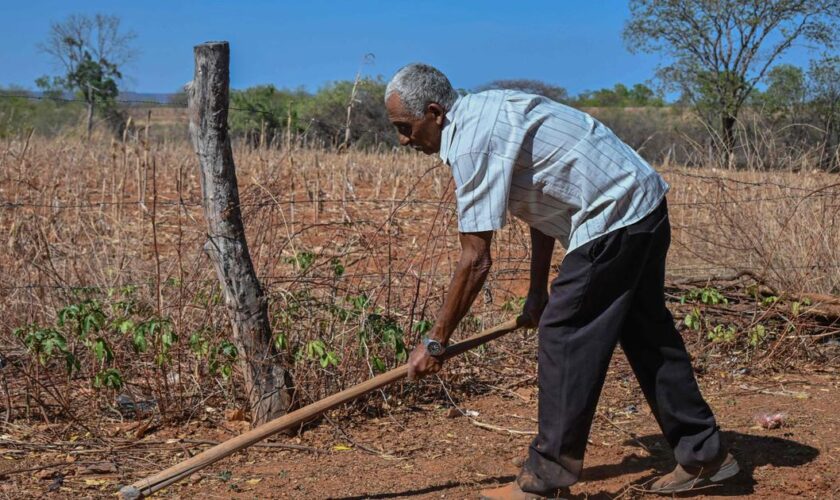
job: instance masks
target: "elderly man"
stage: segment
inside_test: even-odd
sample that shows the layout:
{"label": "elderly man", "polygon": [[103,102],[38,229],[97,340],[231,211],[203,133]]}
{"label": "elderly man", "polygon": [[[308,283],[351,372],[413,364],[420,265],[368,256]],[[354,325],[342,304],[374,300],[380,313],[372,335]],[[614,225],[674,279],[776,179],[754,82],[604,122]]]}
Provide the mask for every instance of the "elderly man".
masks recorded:
{"label": "elderly man", "polygon": [[[402,144],[431,155],[437,153],[451,169],[455,181],[461,248],[461,256],[432,332],[412,352],[408,363],[410,379],[438,371],[449,338],[481,289],[491,265],[490,245],[493,233],[505,225],[507,211],[529,224],[532,247],[530,286],[522,314],[532,326],[538,326],[539,428],[516,482],[482,493],[483,498],[513,499],[563,496],[580,477],[588,434],[614,347],[620,342],[665,437],[673,449],[678,466],[651,486],[654,492],[670,494],[726,479],[738,473],[738,465],[723,445],[713,413],[700,394],[685,347],[664,301],[665,258],[671,239],[665,195],[670,187],[636,152],[589,115],[540,96],[500,89],[459,96],[443,73],[425,64],[411,64],[400,69],[386,87],[385,108]],[[567,249],[558,274],[547,291],[550,260],[556,239]]]}

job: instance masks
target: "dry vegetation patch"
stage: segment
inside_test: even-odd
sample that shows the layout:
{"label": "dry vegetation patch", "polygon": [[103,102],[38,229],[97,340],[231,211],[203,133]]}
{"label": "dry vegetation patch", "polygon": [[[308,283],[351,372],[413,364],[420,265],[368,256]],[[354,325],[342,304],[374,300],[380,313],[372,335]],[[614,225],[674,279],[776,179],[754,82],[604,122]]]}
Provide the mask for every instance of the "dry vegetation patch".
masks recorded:
{"label": "dry vegetation patch", "polygon": [[[196,159],[185,143],[148,144],[141,140],[83,143],[73,139],[46,141],[34,137],[0,144],[0,227],[4,248],[0,281],[0,358],[3,421],[16,442],[27,442],[20,430],[40,421],[47,438],[67,443],[82,436],[92,446],[128,432],[136,441],[161,423],[224,422],[223,411],[241,408],[235,349],[215,276],[201,248],[205,238]],[[251,149],[239,146],[235,151],[244,217],[254,264],[270,299],[269,309],[276,344],[293,371],[300,404],[315,400],[403,362],[407,350],[431,324],[458,254],[453,188],[448,170],[433,159],[411,153]],[[840,228],[837,221],[840,192],[836,175],[806,172],[741,172],[667,167],[662,172],[673,188],[669,197],[674,239],[668,265],[672,307],[701,370],[756,371],[825,364],[837,359],[836,341],[840,282]],[[457,336],[475,332],[517,312],[528,285],[528,228],[513,219],[494,239],[494,267],[484,291]],[[443,378],[457,394],[509,392],[534,380],[534,332],[524,332],[471,354],[450,366]],[[404,405],[447,397],[433,381],[418,390],[406,385],[377,395],[366,410],[377,414]],[[127,432],[120,422],[142,422]]]}

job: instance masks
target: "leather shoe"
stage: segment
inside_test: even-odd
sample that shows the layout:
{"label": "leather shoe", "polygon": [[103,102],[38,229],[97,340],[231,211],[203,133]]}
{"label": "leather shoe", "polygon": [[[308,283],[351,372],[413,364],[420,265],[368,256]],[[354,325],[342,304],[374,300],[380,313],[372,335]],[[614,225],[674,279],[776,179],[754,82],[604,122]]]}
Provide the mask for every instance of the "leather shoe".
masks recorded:
{"label": "leather shoe", "polygon": [[670,494],[687,491],[714,483],[719,483],[736,475],[740,470],[737,462],[731,454],[727,452],[719,459],[703,466],[695,467],[682,466],[678,464],[673,471],[659,478],[648,490],[653,493],[664,494]]}
{"label": "leather shoe", "polygon": [[480,495],[481,500],[531,500],[551,498],[566,498],[570,491],[566,488],[558,490],[550,496],[540,495],[523,491],[516,480],[503,486],[491,489],[481,490]]}

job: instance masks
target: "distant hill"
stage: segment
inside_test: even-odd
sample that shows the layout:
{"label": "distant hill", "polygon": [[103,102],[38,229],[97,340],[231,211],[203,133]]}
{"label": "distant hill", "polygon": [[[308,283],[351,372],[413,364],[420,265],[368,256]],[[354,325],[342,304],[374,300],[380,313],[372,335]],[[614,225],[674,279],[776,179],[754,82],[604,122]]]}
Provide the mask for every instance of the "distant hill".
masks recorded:
{"label": "distant hill", "polygon": [[[123,102],[128,105],[169,104],[176,94],[170,93],[149,93],[143,92],[121,91],[117,98],[117,102]],[[44,97],[45,93],[38,90],[33,90],[12,88],[10,89],[0,89],[0,93],[6,94],[37,97]],[[77,97],[71,92],[64,92],[61,96],[62,99],[74,99]]]}

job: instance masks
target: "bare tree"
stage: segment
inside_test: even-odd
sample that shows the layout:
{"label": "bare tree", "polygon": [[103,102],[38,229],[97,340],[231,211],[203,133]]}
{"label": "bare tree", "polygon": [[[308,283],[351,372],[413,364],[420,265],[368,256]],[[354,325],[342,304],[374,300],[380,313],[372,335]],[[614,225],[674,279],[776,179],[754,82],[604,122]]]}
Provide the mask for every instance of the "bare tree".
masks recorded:
{"label": "bare tree", "polygon": [[720,144],[727,160],[731,162],[735,143],[734,130],[739,112],[757,83],[764,77],[771,65],[797,41],[803,39],[824,47],[833,47],[838,37],[840,14],[840,0],[630,0],[631,17],[624,29],[624,38],[630,51],[663,52],[673,59],[671,64],[660,68],[660,78],[675,85],[693,102],[704,101],[718,116],[720,124]]}
{"label": "bare tree", "polygon": [[132,31],[121,32],[119,17],[97,14],[92,17],[80,15],[72,15],[61,22],[52,24],[46,43],[40,45],[40,49],[51,56],[63,69],[64,75],[53,79],[51,85],[46,78],[39,79],[39,86],[63,87],[80,94],[87,104],[87,135],[91,134],[94,112],[97,105],[111,105],[118,94],[118,83],[122,78],[121,68],[136,56],[136,52],[131,45],[136,36]]}

